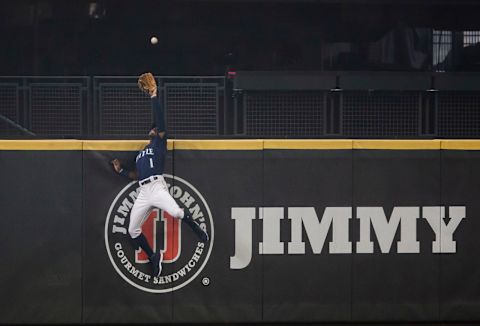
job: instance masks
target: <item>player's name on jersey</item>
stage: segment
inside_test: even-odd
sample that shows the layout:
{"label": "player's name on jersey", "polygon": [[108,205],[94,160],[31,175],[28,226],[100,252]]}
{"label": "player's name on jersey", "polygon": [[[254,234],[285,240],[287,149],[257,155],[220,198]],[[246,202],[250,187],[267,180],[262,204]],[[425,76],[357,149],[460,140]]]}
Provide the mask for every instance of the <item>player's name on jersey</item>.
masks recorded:
{"label": "player's name on jersey", "polygon": [[[379,251],[383,254],[391,253],[394,241],[398,233],[399,240],[396,245],[396,254],[420,254],[421,247],[417,235],[418,229],[422,228],[422,232],[429,230],[432,234],[433,241],[428,245],[423,244],[422,251],[434,253],[455,253],[457,249],[454,234],[462,220],[466,218],[466,206],[460,206],[435,206],[421,207],[417,206],[405,207],[393,207],[391,215],[388,219],[383,207],[326,207],[320,220],[314,207],[231,207],[231,218],[235,225],[235,251],[234,256],[230,257],[230,269],[242,269],[248,266],[252,260],[253,246],[252,234],[254,225],[253,221],[259,218],[263,225],[262,241],[258,243],[258,255],[306,255],[306,240],[308,240],[313,254],[350,254],[354,252],[360,254],[372,254]],[[351,238],[352,223],[356,223],[359,234],[355,234],[355,247]],[[289,231],[290,235],[287,241],[282,241],[281,236]],[[324,245],[330,233],[331,238],[327,250]],[[376,251],[373,243],[376,238],[378,245]],[[289,222],[289,229],[282,231]],[[286,217],[290,221],[283,222]],[[356,216],[352,218],[355,210]],[[375,238],[371,233],[372,228]]]}
{"label": "player's name on jersey", "polygon": [[136,161],[138,161],[138,160],[146,155],[152,156],[154,155],[154,151],[153,148],[147,148],[144,150],[140,151],[136,157]]}

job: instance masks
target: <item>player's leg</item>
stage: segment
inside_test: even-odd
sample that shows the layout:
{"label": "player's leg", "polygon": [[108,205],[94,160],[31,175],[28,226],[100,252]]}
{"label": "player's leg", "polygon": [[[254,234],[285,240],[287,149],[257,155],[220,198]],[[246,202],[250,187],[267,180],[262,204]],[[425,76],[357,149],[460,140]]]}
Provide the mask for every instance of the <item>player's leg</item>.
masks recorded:
{"label": "player's leg", "polygon": [[144,195],[143,195],[141,191],[133,206],[130,215],[129,230],[128,228],[129,234],[134,243],[136,248],[140,247],[140,248],[144,250],[152,264],[153,270],[153,275],[158,277],[161,272],[161,265],[163,258],[161,251],[154,253],[146,238],[143,234],[141,228],[149,214],[151,207]]}
{"label": "player's leg", "polygon": [[208,233],[200,227],[200,226],[192,217],[189,213],[180,208],[174,199],[170,194],[166,185],[164,182],[158,182],[155,186],[154,197],[152,202],[153,206],[157,207],[165,211],[173,217],[180,219],[190,227],[194,232],[203,242],[207,242],[209,239]]}

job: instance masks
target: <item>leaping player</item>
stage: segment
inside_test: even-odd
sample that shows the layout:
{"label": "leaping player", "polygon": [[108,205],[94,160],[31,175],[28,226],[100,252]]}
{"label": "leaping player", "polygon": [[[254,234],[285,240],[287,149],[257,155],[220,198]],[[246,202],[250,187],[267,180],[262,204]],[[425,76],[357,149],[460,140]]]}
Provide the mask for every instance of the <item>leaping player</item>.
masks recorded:
{"label": "leaping player", "polygon": [[138,81],[139,87],[151,97],[151,104],[154,118],[154,122],[148,134],[150,141],[138,154],[136,158],[136,170],[132,171],[128,171],[122,167],[119,160],[115,159],[111,162],[116,172],[121,175],[134,180],[139,180],[140,189],[139,194],[132,208],[130,215],[129,230],[129,234],[134,243],[136,248],[140,247],[148,256],[153,268],[153,276],[157,277],[161,275],[162,267],[163,255],[161,251],[154,253],[142,232],[141,228],[152,208],[158,208],[165,211],[173,217],[181,219],[184,222],[192,229],[202,242],[207,242],[209,239],[207,232],[202,229],[189,213],[180,208],[169,192],[165,181],[163,177],[164,168],[167,151],[167,136],[165,124],[165,119],[163,107],[157,95],[157,86],[154,78],[151,73],[146,73],[141,75]]}

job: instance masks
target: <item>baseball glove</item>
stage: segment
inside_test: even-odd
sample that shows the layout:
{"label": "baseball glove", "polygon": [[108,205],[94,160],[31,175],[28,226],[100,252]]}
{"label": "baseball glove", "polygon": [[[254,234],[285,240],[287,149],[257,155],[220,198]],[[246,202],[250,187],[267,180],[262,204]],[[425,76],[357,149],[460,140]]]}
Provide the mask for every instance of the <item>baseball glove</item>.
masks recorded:
{"label": "baseball glove", "polygon": [[155,93],[157,89],[157,85],[154,76],[149,72],[145,73],[144,73],[139,77],[138,82],[138,87],[145,93],[151,96]]}

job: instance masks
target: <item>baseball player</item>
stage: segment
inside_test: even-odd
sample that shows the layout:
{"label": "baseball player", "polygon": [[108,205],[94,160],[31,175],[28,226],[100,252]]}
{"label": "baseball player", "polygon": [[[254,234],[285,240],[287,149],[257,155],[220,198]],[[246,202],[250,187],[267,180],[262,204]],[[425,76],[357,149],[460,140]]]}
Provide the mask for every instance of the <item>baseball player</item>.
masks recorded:
{"label": "baseball player", "polygon": [[182,210],[170,194],[163,176],[166,155],[167,153],[167,137],[165,124],[164,111],[157,94],[157,88],[155,80],[151,73],[141,74],[138,83],[139,87],[150,96],[154,119],[154,123],[148,134],[150,138],[149,144],[142,150],[141,149],[136,157],[136,170],[132,171],[128,171],[122,167],[119,160],[115,159],[111,162],[116,172],[121,175],[134,180],[139,180],[140,189],[139,194],[132,208],[130,215],[129,230],[129,234],[134,243],[136,248],[141,247],[148,256],[153,268],[153,276],[157,277],[161,274],[163,255],[161,251],[154,253],[142,232],[141,228],[152,208],[158,208],[165,211],[173,217],[181,219],[184,222],[195,232],[202,242],[207,242],[209,239],[207,232],[203,230],[187,211]]}

